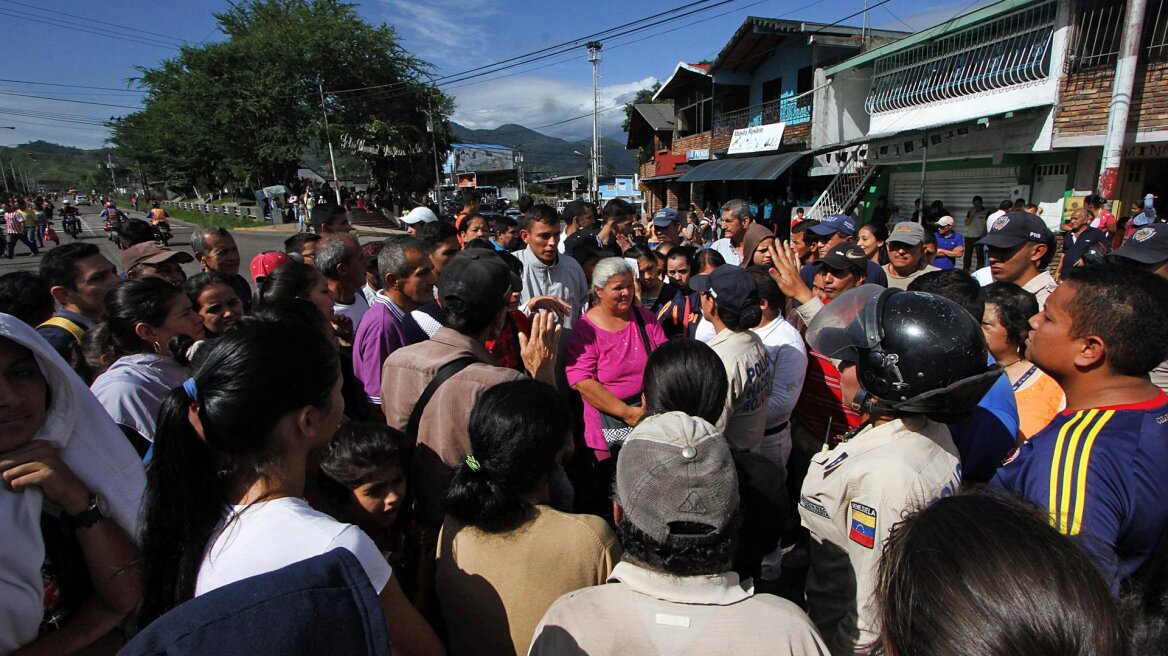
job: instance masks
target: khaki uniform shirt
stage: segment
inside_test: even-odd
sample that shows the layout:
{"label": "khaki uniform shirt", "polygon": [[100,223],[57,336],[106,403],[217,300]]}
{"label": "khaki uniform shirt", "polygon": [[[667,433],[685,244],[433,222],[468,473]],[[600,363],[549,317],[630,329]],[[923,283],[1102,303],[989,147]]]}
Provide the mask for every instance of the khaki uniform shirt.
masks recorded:
{"label": "khaki uniform shirt", "polygon": [[1023,289],[1035,295],[1040,310],[1043,309],[1046,299],[1051,295],[1058,284],[1053,277],[1048,271],[1043,271],[1022,286]]}
{"label": "khaki uniform shirt", "polygon": [[732,448],[737,451],[757,451],[765,430],[769,398],[773,382],[773,372],[763,344],[757,334],[750,330],[735,331],[725,328],[707,343],[718,355],[724,364],[729,381],[729,388],[724,410],[716,426],[725,437]]}
{"label": "khaki uniform shirt", "polygon": [[849,440],[813,457],[801,491],[799,510],[802,523],[810,532],[810,566],[806,588],[808,613],[820,630],[833,655],[850,654],[874,640],[878,631],[877,620],[870,604],[877,577],[877,567],[889,530],[908,512],[955,492],[961,481],[959,455],[946,426],[916,415],[865,429]]}
{"label": "khaki uniform shirt", "polygon": [[579,590],[560,597],[539,623],[529,653],[534,656],[606,655],[743,654],[826,655],[826,646],[805,614],[791,602],[768,594],[755,594],[750,580],[742,581],[733,571],[717,575],[679,577],[646,569],[624,560],[615,567],[606,585]]}
{"label": "khaki uniform shirt", "polygon": [[441,524],[441,503],[446,491],[453,466],[465,459],[470,449],[467,424],[471,410],[482,392],[496,384],[525,379],[524,375],[515,370],[498,366],[482,344],[451,329],[443,327],[429,340],[397,349],[385,360],[382,371],[381,390],[382,408],[389,426],[405,431],[415,404],[442,365],[470,354],[479,361],[463,369],[445,382],[433,395],[421,416],[409,488],[418,500],[421,520],[433,525]]}

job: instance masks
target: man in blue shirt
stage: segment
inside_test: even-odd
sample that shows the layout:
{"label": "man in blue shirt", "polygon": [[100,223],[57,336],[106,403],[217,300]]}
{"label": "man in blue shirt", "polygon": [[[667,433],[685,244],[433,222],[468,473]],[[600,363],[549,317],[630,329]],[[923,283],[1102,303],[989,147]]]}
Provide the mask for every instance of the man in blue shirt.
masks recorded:
{"label": "man in blue shirt", "polygon": [[1168,525],[1168,396],[1148,380],[1148,373],[1168,356],[1168,281],[1151,273],[1121,266],[1098,265],[1073,268],[1032,321],[1027,353],[1032,362],[1058,382],[1066,394],[1066,409],[1021,447],[997,473],[991,483],[1009,490],[1048,511],[1051,525],[1080,544],[1090,554],[1115,590],[1149,561]]}
{"label": "man in blue shirt", "polygon": [[935,234],[937,249],[937,254],[932,263],[937,268],[943,270],[950,270],[954,268],[958,259],[963,257],[965,251],[964,236],[954,231],[955,219],[950,216],[943,216],[936,223],[938,230]]}

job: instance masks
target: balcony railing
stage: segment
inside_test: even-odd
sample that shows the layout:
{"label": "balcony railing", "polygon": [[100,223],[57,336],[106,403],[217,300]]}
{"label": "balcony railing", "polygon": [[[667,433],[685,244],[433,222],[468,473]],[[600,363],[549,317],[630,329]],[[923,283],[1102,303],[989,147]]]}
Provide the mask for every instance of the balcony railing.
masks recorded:
{"label": "balcony railing", "polygon": [[865,107],[871,113],[910,109],[922,105],[1040,81],[1049,77],[1050,47],[1057,10],[1056,0],[1047,0],[996,18],[880,58],[875,62],[872,85]]}
{"label": "balcony railing", "polygon": [[[1113,68],[1118,60],[1125,22],[1125,3],[1119,0],[1090,0],[1080,9],[1075,28],[1076,32],[1066,64],[1066,70],[1071,73],[1103,68]],[[1142,48],[1150,62],[1168,61],[1168,0],[1150,0],[1146,6]]]}
{"label": "balcony railing", "polygon": [[776,100],[742,109],[716,115],[713,121],[712,133],[730,133],[734,130],[744,128],[780,122],[790,125],[805,123],[811,121],[811,97],[807,95],[800,97]]}

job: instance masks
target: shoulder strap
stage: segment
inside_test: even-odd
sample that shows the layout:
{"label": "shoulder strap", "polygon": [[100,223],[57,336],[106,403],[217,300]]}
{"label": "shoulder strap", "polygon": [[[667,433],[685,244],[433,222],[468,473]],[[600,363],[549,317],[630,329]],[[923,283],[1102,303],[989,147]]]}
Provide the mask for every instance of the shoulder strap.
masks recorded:
{"label": "shoulder strap", "polygon": [[652,351],[651,345],[643,318],[638,308],[634,306],[632,309],[633,316],[639,330],[645,350],[646,359]]}
{"label": "shoulder strap", "polygon": [[425,388],[415,405],[410,415],[407,426],[406,434],[414,440],[417,441],[420,420],[425,408],[439,387],[456,374],[470,365],[479,361],[474,356],[465,356],[444,364],[438,369],[434,377]]}
{"label": "shoulder strap", "polygon": [[84,334],[85,330],[82,326],[71,320],[64,317],[54,316],[42,323],[37,327],[50,326],[57,327],[65,330],[71,334],[76,341],[80,343]]}

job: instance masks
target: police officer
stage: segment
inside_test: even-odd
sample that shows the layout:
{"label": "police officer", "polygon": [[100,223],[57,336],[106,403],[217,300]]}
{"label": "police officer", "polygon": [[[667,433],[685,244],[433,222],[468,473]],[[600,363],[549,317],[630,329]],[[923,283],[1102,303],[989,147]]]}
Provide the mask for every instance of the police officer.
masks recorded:
{"label": "police officer", "polygon": [[1000,373],[998,365],[987,366],[986,347],[979,323],[956,303],[935,295],[865,285],[843,293],[815,316],[808,328],[807,341],[816,351],[854,365],[861,388],[855,398],[868,418],[836,447],[814,455],[802,487],[799,508],[802,523],[810,531],[810,566],[806,588],[808,612],[834,654],[852,654],[858,646],[873,641],[878,629],[870,603],[885,538],[904,513],[957,490],[961,480],[959,455],[945,423],[969,414]]}

